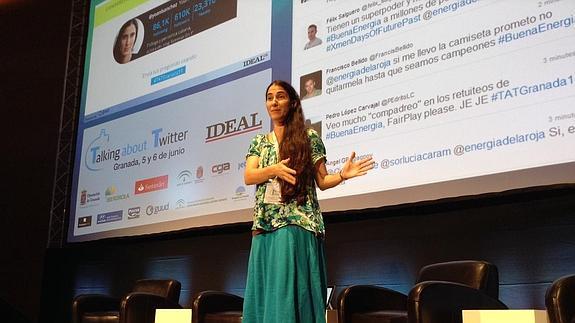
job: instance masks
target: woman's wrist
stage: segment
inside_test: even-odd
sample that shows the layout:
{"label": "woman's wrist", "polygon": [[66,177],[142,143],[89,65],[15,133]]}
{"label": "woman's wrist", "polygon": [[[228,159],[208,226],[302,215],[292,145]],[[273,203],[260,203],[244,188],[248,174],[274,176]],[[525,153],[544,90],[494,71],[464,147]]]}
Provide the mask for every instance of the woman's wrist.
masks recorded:
{"label": "woman's wrist", "polygon": [[267,168],[266,180],[271,180],[277,177],[276,172],[277,174],[277,169],[278,165],[276,164],[272,165],[271,165],[265,168]]}
{"label": "woman's wrist", "polygon": [[344,181],[348,179],[349,178],[345,178],[343,174],[343,169],[341,169],[339,173],[340,178],[341,176],[342,181]]}

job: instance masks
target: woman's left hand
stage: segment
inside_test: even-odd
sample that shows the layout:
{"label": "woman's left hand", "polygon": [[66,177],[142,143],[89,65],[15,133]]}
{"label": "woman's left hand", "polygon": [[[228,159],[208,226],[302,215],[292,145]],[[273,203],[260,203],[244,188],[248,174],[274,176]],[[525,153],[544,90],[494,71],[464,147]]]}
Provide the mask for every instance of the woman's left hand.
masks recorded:
{"label": "woman's left hand", "polygon": [[354,162],[355,156],[355,152],[352,152],[350,156],[343,166],[343,167],[340,173],[342,179],[346,180],[354,177],[361,176],[365,175],[370,170],[374,168],[374,162],[372,156],[359,160]]}

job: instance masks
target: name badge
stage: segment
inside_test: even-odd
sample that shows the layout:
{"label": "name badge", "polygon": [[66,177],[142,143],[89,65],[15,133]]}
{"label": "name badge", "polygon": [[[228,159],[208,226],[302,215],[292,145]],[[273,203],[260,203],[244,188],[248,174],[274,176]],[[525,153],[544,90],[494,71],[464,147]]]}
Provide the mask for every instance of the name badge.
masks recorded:
{"label": "name badge", "polygon": [[272,181],[267,183],[264,198],[264,203],[273,204],[283,204],[281,201],[281,189],[279,181],[277,179],[273,179]]}

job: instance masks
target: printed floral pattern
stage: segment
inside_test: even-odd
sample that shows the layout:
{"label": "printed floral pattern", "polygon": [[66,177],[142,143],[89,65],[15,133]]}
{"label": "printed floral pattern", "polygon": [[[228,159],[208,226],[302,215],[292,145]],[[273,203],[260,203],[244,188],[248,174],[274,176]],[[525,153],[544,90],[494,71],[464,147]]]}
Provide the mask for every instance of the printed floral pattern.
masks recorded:
{"label": "printed floral pattern", "polygon": [[[256,191],[254,213],[252,230],[257,230],[272,231],[288,225],[297,225],[307,230],[323,235],[325,230],[322,216],[317,197],[315,185],[310,185],[307,189],[307,197],[306,202],[302,205],[298,205],[295,201],[285,204],[270,204],[264,202],[265,191],[267,182],[257,184]],[[252,141],[249,148],[247,156],[259,156],[259,168],[261,168],[275,164],[278,162],[276,149],[274,143],[269,140],[267,135],[263,134],[258,134]],[[321,159],[326,157],[326,152],[324,144],[316,131],[308,128],[308,135],[312,149],[312,161],[314,164]]]}

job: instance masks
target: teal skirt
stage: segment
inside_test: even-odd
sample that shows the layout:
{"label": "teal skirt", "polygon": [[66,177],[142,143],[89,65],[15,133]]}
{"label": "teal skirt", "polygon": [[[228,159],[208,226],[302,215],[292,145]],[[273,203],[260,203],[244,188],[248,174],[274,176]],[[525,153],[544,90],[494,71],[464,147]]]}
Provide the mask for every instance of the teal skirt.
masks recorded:
{"label": "teal skirt", "polygon": [[244,296],[243,323],[325,323],[326,297],[326,272],[324,246],[323,240],[313,233],[298,226],[290,225],[272,232],[260,234],[253,237],[249,261],[246,288]]}

